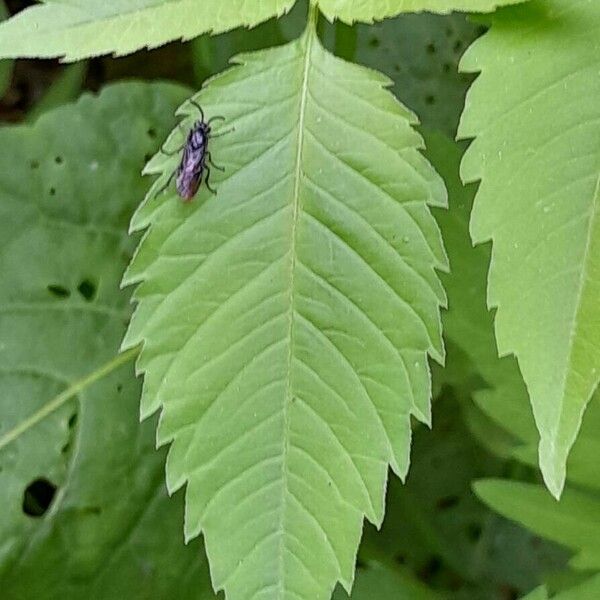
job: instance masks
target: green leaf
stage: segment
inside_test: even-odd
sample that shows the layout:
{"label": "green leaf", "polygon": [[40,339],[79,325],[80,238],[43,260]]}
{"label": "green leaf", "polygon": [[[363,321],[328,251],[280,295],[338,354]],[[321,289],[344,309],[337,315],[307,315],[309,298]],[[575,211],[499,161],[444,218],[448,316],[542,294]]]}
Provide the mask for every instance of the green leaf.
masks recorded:
{"label": "green leaf", "polygon": [[521,2],[524,0],[364,0],[360,2],[353,0],[319,0],[319,8],[329,20],[339,19],[347,23],[351,23],[359,21],[370,23],[403,13],[426,12],[445,14],[455,11],[472,12],[487,12],[494,11],[497,7]]}
{"label": "green leaf", "polygon": [[474,487],[477,494],[485,503],[504,516],[520,523],[542,536],[570,548],[577,553],[571,562],[572,566],[584,569],[600,569],[600,503],[597,496],[570,489],[566,490],[560,502],[556,502],[541,486],[500,480],[485,480],[476,482]]}
{"label": "green leaf", "polygon": [[461,163],[463,181],[482,180],[473,209],[471,231],[474,242],[493,241],[488,294],[489,306],[497,307],[496,330],[500,355],[515,353],[528,388],[540,436],[539,461],[547,486],[558,498],[564,485],[566,456],[575,440],[584,409],[600,379],[600,312],[600,221],[598,217],[600,170],[600,106],[596,100],[600,91],[600,81],[597,76],[600,59],[595,47],[600,23],[600,14],[595,5],[586,0],[546,0],[499,12],[492,20],[492,31],[476,42],[462,59],[464,71],[482,71],[469,93],[459,132],[462,137],[476,137]]}
{"label": "green leaf", "polygon": [[281,15],[293,6],[295,0],[226,0],[118,0],[45,0],[42,6],[29,7],[0,25],[0,57],[61,57],[68,62],[108,53],[123,55],[144,47],[153,48],[177,39],[189,39],[204,33],[218,33],[242,26],[253,26],[274,16]]}
{"label": "green leaf", "polygon": [[[378,525],[382,521],[388,464],[403,478],[409,466],[410,414],[430,422],[430,383],[427,355],[443,360],[439,308],[446,299],[434,269],[447,266],[440,235],[428,207],[446,205],[444,184],[419,152],[423,140],[410,126],[416,119],[383,88],[390,82],[378,73],[340,61],[322,49],[312,24],[299,40],[280,48],[238,57],[239,66],[218,77],[197,97],[208,117],[221,113],[228,121],[217,131],[236,130],[210,143],[214,160],[226,168],[225,174],[213,172],[216,197],[204,188],[192,203],[181,203],[173,191],[155,196],[174,170],[179,157],[155,156],[146,169],[161,175],[131,224],[135,230],[150,226],[124,281],[140,283],[134,297],[139,302],[123,346],[144,345],[137,369],[145,373],[142,415],[161,409],[158,443],[171,443],[166,471],[170,491],[187,484],[185,538],[204,533],[215,588],[225,589],[230,600],[291,597],[310,599],[328,598],[338,579],[349,590],[364,516]],[[167,141],[167,149],[177,147],[197,115],[195,107],[186,103],[184,124]]]}
{"label": "green leaf", "polygon": [[[99,97],[85,96],[77,103],[43,114],[33,125],[0,128],[0,340],[0,586],[3,600],[107,599],[172,599],[175,586],[183,600],[201,600],[213,597],[199,544],[185,549],[178,526],[183,512],[183,496],[169,501],[163,482],[164,453],[154,452],[154,426],[150,422],[140,427],[138,420],[139,385],[129,364],[114,370],[92,385],[76,385],[79,381],[114,358],[129,315],[128,294],[119,290],[119,280],[135,243],[126,234],[128,218],[146,186],[139,173],[147,153],[155,152],[159,141],[174,124],[173,109],[187,94],[180,86],[127,83],[107,88]],[[75,384],[78,396],[35,424],[21,425],[59,394],[68,395]]]}

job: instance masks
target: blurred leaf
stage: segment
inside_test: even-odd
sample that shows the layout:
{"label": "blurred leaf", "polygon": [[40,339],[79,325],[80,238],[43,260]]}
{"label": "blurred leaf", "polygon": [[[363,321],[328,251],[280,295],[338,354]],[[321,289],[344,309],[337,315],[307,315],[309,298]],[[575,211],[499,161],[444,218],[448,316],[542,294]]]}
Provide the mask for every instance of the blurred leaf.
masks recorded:
{"label": "blurred leaf", "polygon": [[205,33],[217,33],[243,26],[253,26],[274,16],[283,14],[293,6],[295,0],[228,0],[224,2],[219,0],[111,0],[45,0],[42,5],[27,8],[0,25],[0,57],[16,58],[23,57],[61,57],[70,62],[98,55],[111,53],[123,55],[144,47],[153,48],[175,39],[189,39]]}
{"label": "blurred leaf", "polygon": [[476,482],[474,488],[478,496],[495,510],[506,517],[516,521],[542,536],[570,548],[578,554],[570,561],[574,567],[582,569],[600,569],[600,502],[598,496],[567,488],[560,502],[556,502],[541,486],[510,481],[490,479]]}
{"label": "blurred leaf", "polygon": [[580,427],[582,415],[600,379],[600,222],[598,218],[600,169],[600,105],[596,100],[600,92],[600,56],[596,49],[600,15],[596,4],[585,0],[545,0],[503,10],[491,17],[493,28],[467,51],[461,64],[465,71],[482,72],[470,90],[459,130],[461,137],[475,137],[461,164],[463,181],[481,180],[474,206],[471,227],[474,243],[493,241],[487,304],[498,309],[495,322],[499,354],[515,353],[528,388],[540,435],[539,462],[547,487],[558,498],[564,485],[566,460]]}
{"label": "blurred leaf", "polygon": [[357,44],[356,61],[382,71],[394,81],[394,93],[417,114],[424,126],[430,129],[439,130],[451,137],[455,136],[458,120],[464,105],[464,98],[471,76],[458,73],[458,61],[463,51],[475,38],[480,28],[467,21],[464,15],[457,14],[445,16],[426,14],[406,14],[371,25],[356,25],[353,29],[357,31]]}
{"label": "blurred leaf", "polygon": [[118,290],[121,274],[135,243],[127,235],[127,220],[146,186],[139,174],[145,155],[156,151],[159,141],[174,124],[173,110],[187,92],[178,86],[129,83],[107,88],[99,97],[85,96],[77,103],[44,114],[32,125],[0,128],[0,297],[0,502],[0,585],[2,600],[74,600],[171,599],[176,588],[178,600],[206,600],[213,597],[199,543],[185,549],[178,525],[182,516],[182,496],[169,501],[163,482],[164,453],[154,451],[154,423],[138,424],[139,385],[129,364],[79,392],[75,399],[5,445],[9,433],[58,394],[114,357],[130,313],[129,294]]}

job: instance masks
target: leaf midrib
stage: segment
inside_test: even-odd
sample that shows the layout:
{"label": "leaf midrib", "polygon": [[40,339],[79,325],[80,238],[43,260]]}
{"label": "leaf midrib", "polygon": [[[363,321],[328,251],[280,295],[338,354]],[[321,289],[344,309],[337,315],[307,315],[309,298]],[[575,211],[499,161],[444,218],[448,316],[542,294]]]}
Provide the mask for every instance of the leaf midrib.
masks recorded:
{"label": "leaf midrib", "polygon": [[294,187],[292,199],[292,212],[290,242],[288,313],[288,323],[287,338],[288,342],[287,371],[286,375],[287,381],[283,410],[283,441],[282,470],[281,474],[282,480],[281,488],[282,492],[279,528],[279,595],[283,598],[285,594],[284,578],[285,574],[284,564],[285,544],[285,521],[288,489],[287,480],[290,424],[289,407],[293,399],[293,377],[295,314],[295,278],[297,257],[296,248],[301,207],[300,190],[300,182],[302,175],[302,162],[304,146],[304,127],[308,95],[311,52],[315,34],[312,24],[313,6],[310,7],[309,22],[305,36],[305,54],[303,68],[296,147],[296,162],[294,170]]}

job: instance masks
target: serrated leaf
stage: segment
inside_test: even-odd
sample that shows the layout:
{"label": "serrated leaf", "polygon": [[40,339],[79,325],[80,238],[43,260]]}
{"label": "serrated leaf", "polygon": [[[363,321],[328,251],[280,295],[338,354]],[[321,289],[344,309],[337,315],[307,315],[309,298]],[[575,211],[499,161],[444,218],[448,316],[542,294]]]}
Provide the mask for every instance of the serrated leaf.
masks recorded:
{"label": "serrated leaf", "polygon": [[122,366],[94,384],[80,390],[77,397],[7,444],[6,436],[55,396],[114,357],[130,313],[127,293],[119,291],[119,280],[133,248],[133,240],[127,238],[127,221],[145,185],[139,173],[146,154],[156,151],[158,141],[175,122],[171,112],[187,93],[180,86],[131,83],[108,87],[99,97],[85,96],[77,103],[43,114],[34,125],[0,128],[0,340],[0,585],[2,600],[72,600],[171,599],[176,585],[179,599],[204,600],[213,596],[199,545],[186,549],[179,531],[183,497],[169,501],[163,482],[164,453],[154,452],[153,424],[138,425],[138,401],[140,389],[131,365]]}
{"label": "serrated leaf", "polygon": [[60,57],[69,62],[103,54],[125,55],[141,48],[153,48],[177,39],[189,39],[204,33],[218,33],[242,26],[250,27],[287,11],[293,6],[295,0],[226,0],[109,0],[45,0],[42,5],[25,9],[0,26],[0,58],[38,57]]}
{"label": "serrated leaf", "polygon": [[558,497],[564,484],[566,458],[579,430],[582,414],[600,378],[600,318],[598,300],[600,293],[600,222],[598,218],[600,169],[600,106],[596,100],[600,92],[599,57],[595,47],[600,23],[600,12],[587,0],[549,0],[502,11],[492,19],[492,31],[473,44],[462,61],[464,71],[482,71],[469,93],[459,132],[462,137],[476,137],[461,163],[463,181],[482,180],[474,205],[471,230],[474,242],[493,241],[488,293],[489,306],[497,307],[496,330],[500,355],[515,353],[528,388],[540,436],[539,461],[547,486]]}
{"label": "serrated leaf", "polygon": [[[428,354],[442,360],[439,308],[446,298],[434,269],[447,266],[440,235],[427,205],[443,206],[447,200],[443,183],[418,151],[422,141],[411,125],[415,117],[382,88],[390,83],[379,74],[338,60],[321,48],[312,24],[301,38],[288,46],[238,57],[240,65],[217,78],[197,97],[207,116],[223,114],[234,131],[211,143],[212,156],[227,169],[223,176],[213,171],[216,198],[204,188],[192,203],[182,204],[172,191],[155,197],[152,192],[131,222],[135,230],[151,225],[124,280],[140,283],[134,295],[138,305],[123,346],[144,345],[137,368],[145,373],[142,414],[162,409],[157,441],[170,444],[166,481],[172,491],[187,483],[185,534],[188,539],[203,531],[215,588],[225,589],[229,599],[329,598],[337,579],[349,590],[363,518],[381,523],[388,464],[402,477],[408,469],[411,415],[430,421]],[[158,155],[146,170],[163,173],[152,189],[164,185],[179,160]],[[188,103],[184,125],[167,140],[167,148],[177,147],[198,112]]]}
{"label": "serrated leaf", "polygon": [[319,8],[329,20],[339,19],[347,23],[362,22],[370,23],[403,13],[426,12],[442,14],[448,14],[455,11],[470,12],[490,12],[501,6],[522,2],[524,0],[359,0],[319,0]]}
{"label": "serrated leaf", "polygon": [[505,517],[515,520],[542,536],[565,546],[576,552],[576,556],[571,561],[572,566],[583,569],[600,569],[600,503],[597,496],[567,488],[560,502],[556,502],[545,490],[542,486],[501,480],[482,480],[474,485],[475,492],[483,501]]}

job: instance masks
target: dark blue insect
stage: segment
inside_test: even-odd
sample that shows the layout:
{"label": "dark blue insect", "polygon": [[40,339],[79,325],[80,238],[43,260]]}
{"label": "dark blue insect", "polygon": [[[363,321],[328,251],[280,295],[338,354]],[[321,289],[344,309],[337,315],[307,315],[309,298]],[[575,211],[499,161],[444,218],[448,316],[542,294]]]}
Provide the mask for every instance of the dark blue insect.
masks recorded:
{"label": "dark blue insect", "polygon": [[189,132],[185,143],[179,148],[169,153],[161,148],[162,153],[170,157],[184,150],[178,167],[171,175],[165,185],[159,192],[164,191],[170,184],[174,177],[176,178],[176,188],[179,195],[184,202],[190,202],[198,191],[203,181],[211,193],[216,193],[210,185],[210,165],[218,170],[225,171],[222,167],[216,165],[212,160],[211,154],[208,148],[209,140],[214,137],[219,137],[232,130],[215,135],[211,135],[211,123],[217,120],[224,120],[223,116],[214,116],[207,123],[202,107],[193,100],[189,100],[200,112],[200,119],[196,121]]}

